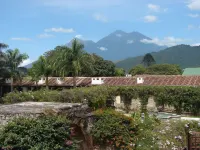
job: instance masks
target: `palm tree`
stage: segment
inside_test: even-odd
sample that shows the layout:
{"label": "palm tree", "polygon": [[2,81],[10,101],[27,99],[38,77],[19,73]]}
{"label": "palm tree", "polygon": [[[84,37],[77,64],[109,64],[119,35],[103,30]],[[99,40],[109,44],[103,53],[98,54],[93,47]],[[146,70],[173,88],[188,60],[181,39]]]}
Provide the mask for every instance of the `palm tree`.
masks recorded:
{"label": "palm tree", "polygon": [[5,74],[5,55],[2,51],[2,49],[4,49],[8,47],[9,46],[3,43],[0,43],[0,77],[4,76]]}
{"label": "palm tree", "polygon": [[81,71],[85,66],[90,67],[91,65],[91,61],[90,61],[92,57],[89,55],[83,50],[84,46],[84,45],[80,43],[77,39],[74,39],[72,43],[72,47],[71,48],[65,47],[67,46],[59,47],[60,51],[60,53],[54,65],[57,68],[55,69],[60,71],[58,72],[63,76],[67,74],[71,74],[73,78],[73,87],[76,87],[76,77],[80,75]]}
{"label": "palm tree", "polygon": [[20,51],[17,49],[13,49],[15,50],[7,50],[5,53],[6,66],[6,70],[9,72],[11,79],[11,93],[13,90],[13,82],[14,78],[18,78],[21,74],[20,73],[20,69],[19,65],[25,60],[28,59],[28,55],[24,53],[25,54],[20,54]]}
{"label": "palm tree", "polygon": [[144,57],[142,61],[142,63],[143,63],[145,67],[147,67],[151,66],[151,65],[156,63],[155,59],[153,57],[150,53],[147,53]]}
{"label": "palm tree", "polygon": [[49,77],[52,73],[52,68],[50,64],[44,56],[40,56],[40,58],[34,63],[32,68],[29,71],[30,74],[32,78],[32,80],[35,80],[36,82],[37,84],[37,82],[41,76],[45,76],[45,79],[46,89],[49,89],[48,79]]}

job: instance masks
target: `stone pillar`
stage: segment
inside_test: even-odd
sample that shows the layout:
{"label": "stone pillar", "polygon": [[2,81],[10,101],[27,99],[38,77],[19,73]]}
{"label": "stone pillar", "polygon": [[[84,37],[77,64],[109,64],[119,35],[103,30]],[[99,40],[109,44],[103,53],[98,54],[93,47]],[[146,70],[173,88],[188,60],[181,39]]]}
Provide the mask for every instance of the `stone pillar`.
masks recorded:
{"label": "stone pillar", "polygon": [[156,104],[154,100],[154,97],[150,97],[148,100],[147,109],[148,112],[158,112]]}
{"label": "stone pillar", "polygon": [[133,111],[140,111],[141,109],[141,104],[140,99],[132,99],[131,105],[130,109]]}
{"label": "stone pillar", "polygon": [[22,91],[25,92],[29,91],[28,90],[28,88],[26,87],[22,87]]}

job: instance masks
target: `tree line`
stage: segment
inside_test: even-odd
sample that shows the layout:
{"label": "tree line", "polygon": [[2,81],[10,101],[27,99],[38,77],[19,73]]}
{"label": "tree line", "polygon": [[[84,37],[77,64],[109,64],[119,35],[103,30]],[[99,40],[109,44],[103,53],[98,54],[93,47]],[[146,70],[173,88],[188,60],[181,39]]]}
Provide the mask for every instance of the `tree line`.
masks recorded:
{"label": "tree line", "polygon": [[134,67],[130,70],[129,71],[130,74],[135,75],[140,75],[144,74],[153,75],[180,75],[182,74],[182,70],[179,65],[173,64],[156,64],[156,61],[153,56],[149,53],[147,53],[143,58],[141,64],[138,65]]}
{"label": "tree line", "polygon": [[125,76],[125,70],[121,68],[116,68],[115,64],[111,61],[105,60],[101,57],[95,54],[91,54],[87,53],[84,49],[84,45],[74,38],[71,48],[64,45],[55,47],[54,49],[46,52],[41,56],[39,58],[35,63],[34,61],[32,68],[28,69],[23,67],[19,67],[24,60],[28,59],[28,55],[24,53],[22,55],[18,49],[13,50],[9,49],[4,52],[2,52],[3,49],[7,49],[8,45],[1,43],[0,44],[1,55],[0,60],[0,78],[3,79],[7,78],[11,78],[11,91],[13,91],[13,81],[18,80],[22,80],[26,76],[30,76],[32,80],[38,82],[41,77],[46,77],[46,86],[48,89],[48,78],[53,76],[56,77],[73,77],[73,86],[76,87],[76,77],[81,76],[89,76],[87,77],[94,76],[98,77],[101,76]]}
{"label": "tree line", "polygon": [[[36,81],[36,84],[40,80],[41,76],[46,78],[46,87],[48,90],[48,77],[73,77],[73,86],[76,87],[76,78],[79,76],[84,76],[91,77],[93,76],[98,77],[102,76],[106,77],[113,76],[125,76],[125,70],[121,68],[116,68],[115,64],[111,61],[105,60],[101,57],[95,54],[91,54],[87,53],[84,49],[84,45],[76,39],[73,39],[71,47],[64,46],[58,46],[53,49],[46,52],[41,56],[39,58],[36,62],[33,63],[32,68],[28,69],[24,68],[25,67],[20,67],[20,64],[29,57],[26,53],[20,53],[19,49],[8,49],[8,45],[4,44],[5,43],[0,43],[0,79],[11,78],[11,91],[13,91],[13,82],[17,80],[21,82],[24,76],[30,76],[32,81]],[[148,53],[144,57],[140,65],[132,68],[129,73],[133,75],[143,74],[164,75],[178,75],[182,73],[182,71],[178,65],[164,64],[156,64],[156,62],[152,55]],[[5,49],[7,50],[5,52],[1,51]]]}
{"label": "tree line", "polygon": [[73,77],[73,86],[76,87],[76,78],[81,76],[85,76],[89,77],[93,76],[97,77],[102,76],[123,76],[125,75],[125,71],[121,68],[116,68],[114,63],[112,61],[106,60],[105,60],[101,57],[95,54],[91,54],[87,53],[84,49],[84,45],[81,43],[76,39],[75,38],[72,42],[72,46],[71,47],[63,46],[58,46],[52,50],[46,52],[44,55],[40,56],[38,60],[34,63],[32,67],[29,71],[29,75],[31,76],[33,80],[38,81],[38,79],[43,75],[46,79],[46,87],[48,90],[48,77],[53,76],[57,77],[58,76],[63,77],[70,76],[68,77]]}

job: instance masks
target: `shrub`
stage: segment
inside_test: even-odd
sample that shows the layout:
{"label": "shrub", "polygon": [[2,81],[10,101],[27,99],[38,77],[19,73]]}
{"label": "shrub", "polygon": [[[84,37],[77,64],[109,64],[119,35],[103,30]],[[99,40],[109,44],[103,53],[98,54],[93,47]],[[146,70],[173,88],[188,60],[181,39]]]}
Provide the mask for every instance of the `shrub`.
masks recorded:
{"label": "shrub", "polygon": [[92,129],[92,134],[96,145],[107,146],[113,147],[117,150],[126,149],[134,149],[134,148],[136,129],[132,121],[132,118],[124,116],[124,115],[119,113],[112,110],[98,110],[94,113],[96,114],[98,118],[94,125]]}
{"label": "shrub", "polygon": [[109,98],[109,100],[114,99],[115,96],[122,96],[125,105],[128,113],[130,108],[131,100],[137,98],[141,99],[141,111],[146,113],[146,106],[148,102],[148,97],[154,96],[157,105],[160,106],[160,105],[164,107],[166,105],[173,106],[177,113],[181,114],[183,112],[191,112],[195,115],[198,115],[200,112],[200,87],[172,87],[154,86],[156,87],[150,86],[121,86],[115,87],[109,86],[92,86],[94,87],[79,88],[60,91],[55,91],[43,90],[32,92],[13,92],[6,95],[3,99],[3,103],[12,103],[28,101],[62,102],[79,103],[83,101],[84,99],[88,100],[89,106],[96,110],[96,109],[101,108],[106,108],[106,102]]}
{"label": "shrub", "polygon": [[109,146],[117,150],[158,150],[158,146],[156,138],[156,134],[153,132],[154,128],[160,124],[159,120],[153,117],[149,117],[146,113],[144,119],[141,119],[141,115],[140,113],[136,113],[131,116],[133,117],[128,117],[120,113],[113,110],[107,109],[109,110],[97,110],[95,113],[96,117],[97,115],[97,120],[94,124],[93,128],[92,129],[92,133],[96,145],[107,146]]}
{"label": "shrub", "polygon": [[2,128],[0,134],[0,146],[1,148],[14,150],[15,149],[21,149],[26,150],[30,149],[34,150],[38,149],[47,150],[51,149],[54,150],[76,150],[77,146],[77,144],[75,140],[71,138],[70,126],[70,122],[63,117],[59,116],[42,116],[36,119],[20,118],[15,119]]}
{"label": "shrub", "polygon": [[159,149],[158,144],[156,133],[154,132],[154,128],[157,126],[159,126],[160,122],[157,118],[154,117],[150,117],[147,113],[145,113],[143,115],[140,113],[135,112],[137,113],[132,114],[133,121],[137,127],[137,133],[136,137],[135,146],[136,150],[157,150]]}

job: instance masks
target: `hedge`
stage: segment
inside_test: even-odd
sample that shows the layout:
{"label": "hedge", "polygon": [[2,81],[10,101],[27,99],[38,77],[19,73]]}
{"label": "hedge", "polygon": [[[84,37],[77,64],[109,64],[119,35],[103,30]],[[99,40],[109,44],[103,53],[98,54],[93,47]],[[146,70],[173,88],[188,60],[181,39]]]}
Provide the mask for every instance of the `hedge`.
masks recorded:
{"label": "hedge", "polygon": [[146,106],[148,102],[148,97],[154,96],[157,105],[160,106],[168,105],[174,107],[177,113],[182,113],[183,111],[187,112],[191,112],[195,115],[200,114],[200,87],[196,87],[164,86],[118,86],[120,87],[112,86],[114,87],[108,86],[96,86],[94,87],[79,88],[60,91],[51,91],[43,90],[32,92],[33,91],[25,92],[16,92],[10,93],[3,97],[3,102],[7,104],[27,101],[46,102],[59,102],[78,103],[82,102],[85,98],[88,102],[90,107],[94,108],[94,109],[106,107],[106,100],[112,99],[116,96],[121,95],[128,109],[130,105],[132,98],[140,98],[142,106],[142,111],[146,111]]}

